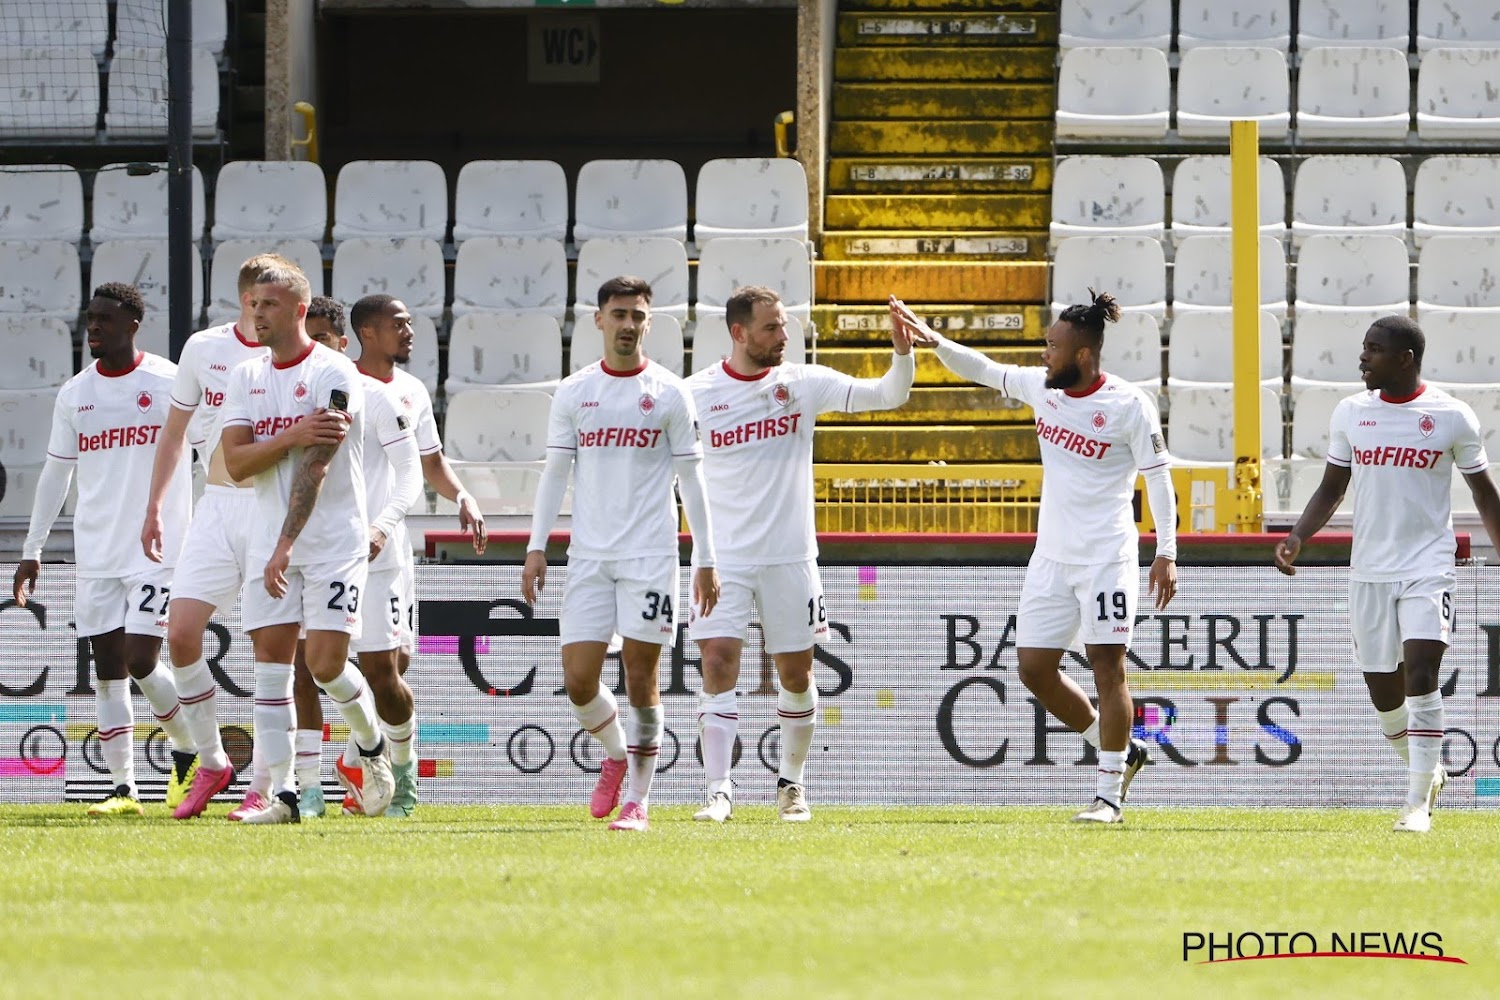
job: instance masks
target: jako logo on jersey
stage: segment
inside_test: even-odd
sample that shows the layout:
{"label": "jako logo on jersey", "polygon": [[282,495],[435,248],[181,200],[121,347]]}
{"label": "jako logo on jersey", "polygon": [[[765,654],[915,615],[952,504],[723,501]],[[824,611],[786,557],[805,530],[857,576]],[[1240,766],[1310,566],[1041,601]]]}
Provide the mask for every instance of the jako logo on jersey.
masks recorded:
{"label": "jako logo on jersey", "polygon": [[1435,421],[1431,415],[1427,414],[1423,414],[1419,419],[1418,424],[1418,428],[1423,437],[1430,437],[1435,429]]}
{"label": "jako logo on jersey", "polygon": [[79,453],[143,445],[152,445],[156,443],[160,425],[152,425],[132,426],[111,428],[92,435],[78,435],[78,449]]}
{"label": "jako logo on jersey", "polygon": [[298,401],[305,399],[308,393],[308,388],[304,382],[298,381],[294,387],[293,392],[294,399]]}
{"label": "jako logo on jersey", "polygon": [[656,404],[652,395],[648,393],[641,395],[638,404],[640,411],[643,415],[650,415],[655,408]]}
{"label": "jako logo on jersey", "polygon": [[578,447],[655,447],[659,442],[663,433],[662,429],[609,427],[580,432],[578,439]]}
{"label": "jako logo on jersey", "polygon": [[1387,446],[1368,449],[1353,449],[1354,462],[1363,465],[1424,469],[1433,468],[1443,453],[1437,450],[1395,446]]}
{"label": "jako logo on jersey", "polygon": [[598,408],[600,405],[598,401],[585,401],[580,404],[580,409],[594,408]]}
{"label": "jako logo on jersey", "polygon": [[253,432],[256,438],[269,438],[304,418],[300,415],[293,417],[278,416],[259,420],[253,426]]}
{"label": "jako logo on jersey", "polygon": [[151,409],[152,403],[152,395],[146,391],[140,391],[136,398],[136,405],[139,412],[146,413]]}
{"label": "jako logo on jersey", "polygon": [[711,413],[728,411],[730,408],[730,404],[724,403],[718,403],[710,406],[709,411]]}
{"label": "jako logo on jersey", "polygon": [[265,395],[267,390],[263,388],[252,388],[248,393],[252,396]]}
{"label": "jako logo on jersey", "polygon": [[1361,427],[1372,427],[1377,426],[1377,421],[1373,420],[1359,420],[1357,426]]}
{"label": "jako logo on jersey", "polygon": [[1102,459],[1111,447],[1111,443],[1088,438],[1067,428],[1038,419],[1036,423],[1037,432],[1040,439],[1086,458]]}
{"label": "jako logo on jersey", "polygon": [[1091,418],[1091,424],[1096,431],[1102,431],[1107,423],[1105,414],[1101,411],[1095,411]]}
{"label": "jako logo on jersey", "polygon": [[771,395],[774,402],[783,407],[788,406],[792,399],[790,391],[786,385],[778,382],[772,390]]}
{"label": "jako logo on jersey", "polygon": [[78,406],[76,412],[79,413],[89,412],[94,410],[94,404],[85,404]]}
{"label": "jako logo on jersey", "polygon": [[752,441],[774,438],[796,433],[801,417],[800,412],[786,415],[751,421],[725,431],[711,430],[709,442],[711,448],[720,448],[732,446]]}
{"label": "jako logo on jersey", "polygon": [[221,372],[228,372],[228,366],[218,363],[212,363],[209,370]]}

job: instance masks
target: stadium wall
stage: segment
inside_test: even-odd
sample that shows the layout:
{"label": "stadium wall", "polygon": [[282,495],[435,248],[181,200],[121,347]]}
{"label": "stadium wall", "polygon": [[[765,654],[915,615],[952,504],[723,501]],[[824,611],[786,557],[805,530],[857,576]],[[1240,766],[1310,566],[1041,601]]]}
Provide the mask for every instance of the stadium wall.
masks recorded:
{"label": "stadium wall", "polygon": [[[1016,677],[1014,609],[1024,570],[1018,566],[890,565],[825,566],[824,578],[834,638],[816,654],[822,719],[807,771],[815,803],[878,804],[1077,805],[1091,795],[1094,760],[1079,739],[1045,716]],[[1131,659],[1138,732],[1152,743],[1156,765],[1134,786],[1133,805],[1395,806],[1405,786],[1399,759],[1386,746],[1349,653],[1346,568],[1308,567],[1289,580],[1268,567],[1184,568],[1182,592],[1165,613],[1140,614]],[[597,746],[580,733],[565,705],[556,645],[557,617],[567,566],[555,566],[534,614],[519,599],[516,566],[418,566],[419,650],[409,678],[417,691],[424,802],[571,803],[585,800],[598,762]],[[95,735],[91,664],[72,627],[73,569],[49,564],[30,608],[0,602],[0,801],[41,803],[95,798],[107,785]],[[1500,800],[1500,575],[1465,566],[1455,593],[1456,638],[1443,667],[1447,715],[1445,807],[1494,807]],[[680,628],[675,647],[663,655],[662,676],[666,723],[655,801],[683,804],[701,796],[702,772],[696,757],[697,650]],[[751,635],[740,688],[739,800],[749,804],[772,801],[777,753],[774,669]],[[219,700],[227,744],[242,771],[248,762],[251,732],[251,646],[233,615],[214,621],[207,647],[225,696]],[[161,795],[167,749],[142,698],[136,700],[137,750],[143,795]],[[1071,660],[1065,666],[1090,689],[1086,668]],[[335,724],[326,736],[337,745],[347,734]],[[606,671],[621,692],[618,661]]]}

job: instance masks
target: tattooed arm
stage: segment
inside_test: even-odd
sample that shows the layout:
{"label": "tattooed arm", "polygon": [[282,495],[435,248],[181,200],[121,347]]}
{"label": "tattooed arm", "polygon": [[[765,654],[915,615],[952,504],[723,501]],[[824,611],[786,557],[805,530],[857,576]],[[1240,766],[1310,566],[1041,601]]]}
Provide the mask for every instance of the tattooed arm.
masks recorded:
{"label": "tattooed arm", "polygon": [[338,448],[338,444],[324,444],[305,448],[291,484],[286,515],[276,547],[264,570],[264,583],[269,594],[278,599],[285,595],[287,585],[284,573],[289,565],[293,545],[308,521],[319,496],[328,466]]}

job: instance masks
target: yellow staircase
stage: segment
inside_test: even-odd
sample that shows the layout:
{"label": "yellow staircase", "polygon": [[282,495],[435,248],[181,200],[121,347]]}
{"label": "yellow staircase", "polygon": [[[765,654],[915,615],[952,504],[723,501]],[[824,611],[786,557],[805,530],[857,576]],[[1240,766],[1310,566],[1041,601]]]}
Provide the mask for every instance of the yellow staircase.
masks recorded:
{"label": "yellow staircase", "polygon": [[[1038,363],[1047,291],[1046,233],[1050,210],[1058,0],[842,0],[838,11],[824,232],[816,272],[816,315],[820,362],[865,377],[882,373],[889,348],[887,296],[896,293],[952,338],[1009,363]],[[826,415],[820,422],[814,458],[821,463],[962,463],[1035,462],[1039,456],[1029,410],[985,389],[964,385],[929,355],[919,358],[916,389],[906,408],[886,414]]]}

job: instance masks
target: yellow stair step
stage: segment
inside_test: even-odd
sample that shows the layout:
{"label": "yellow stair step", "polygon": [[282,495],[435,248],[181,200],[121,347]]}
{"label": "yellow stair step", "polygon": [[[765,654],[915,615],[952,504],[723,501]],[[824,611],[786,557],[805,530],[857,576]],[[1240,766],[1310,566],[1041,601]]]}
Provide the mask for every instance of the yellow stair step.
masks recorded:
{"label": "yellow stair step", "polygon": [[921,156],[965,155],[994,156],[1047,154],[1052,150],[1054,128],[1052,121],[1018,121],[975,120],[971,121],[838,121],[830,124],[828,152],[832,155],[865,154],[872,155],[913,154]]}
{"label": "yellow stair step", "polygon": [[[849,347],[819,347],[817,354],[818,363],[858,378],[881,378],[891,364],[891,351],[888,341],[885,346]],[[916,385],[920,387],[950,387],[969,386],[971,383],[950,371],[930,349],[918,348],[916,358]],[[1041,345],[1031,347],[976,347],[978,351],[997,363],[1031,366],[1040,364]],[[904,422],[917,422],[915,417]],[[1024,414],[1018,419],[1028,419]]]}
{"label": "yellow stair step", "polygon": [[[907,299],[908,305],[925,321],[952,339],[972,346],[980,344],[1018,344],[1039,349],[1046,329],[1050,324],[1050,307],[1043,305],[965,305],[924,303],[915,299]],[[888,341],[890,325],[888,308],[882,304],[861,305],[822,303],[813,306],[813,319],[818,331],[818,344],[825,346],[852,344],[880,344]]]}
{"label": "yellow stair step", "polygon": [[909,11],[841,12],[837,20],[837,44],[841,46],[896,44],[910,44],[915,40],[935,41],[948,45],[1012,46],[1034,46],[1054,44],[1057,40],[1057,16],[1051,13],[990,13]]}
{"label": "yellow stair step", "polygon": [[937,503],[924,499],[917,501],[846,503],[818,503],[815,512],[816,530],[827,533],[989,534],[1012,533],[1031,533],[1036,531],[1039,504],[1030,500],[966,501],[955,503]]}
{"label": "yellow stair step", "polygon": [[914,232],[907,230],[865,230],[854,232],[824,232],[818,255],[824,260],[860,260],[883,259],[922,260],[937,258],[948,260],[1045,260],[1047,255],[1047,233],[1040,230],[999,230],[960,232]]}
{"label": "yellow stair step", "polygon": [[950,425],[910,427],[854,426],[822,426],[814,433],[814,462],[1018,462],[1037,461],[1040,456],[1036,431],[1032,425],[989,425],[956,424]]}
{"label": "yellow stair step", "polygon": [[875,119],[943,119],[964,120],[993,118],[1010,119],[1054,119],[1056,110],[1056,90],[1050,83],[995,84],[991,83],[895,83],[883,82],[839,83],[833,87],[832,115],[840,120]]}
{"label": "yellow stair step", "polygon": [[982,303],[1041,303],[1046,301],[1047,267],[1046,262],[880,262],[818,261],[815,267],[815,300],[849,303],[885,303],[892,294],[911,302]]}
{"label": "yellow stair step", "polygon": [[834,79],[839,82],[861,81],[957,81],[1016,82],[1029,81],[1052,83],[1056,75],[1057,49],[1050,47],[1012,47],[985,49],[968,46],[915,44],[904,46],[887,44],[839,47],[834,53]]}
{"label": "yellow stair step", "polygon": [[1059,0],[840,0],[839,9],[845,11],[906,11],[995,12],[999,10],[1011,13],[1043,13],[1056,12]]}
{"label": "yellow stair step", "polygon": [[916,195],[848,194],[828,196],[825,201],[825,225],[834,228],[853,228],[938,230],[961,229],[988,230],[1007,228],[1044,230],[1051,219],[1051,199],[1047,194],[920,194]]}
{"label": "yellow stair step", "polygon": [[830,159],[828,166],[827,190],[831,193],[874,193],[905,194],[929,193],[1048,192],[1052,187],[1053,163],[1051,156],[1043,158],[1010,158],[843,157]]}
{"label": "yellow stair step", "polygon": [[818,416],[819,427],[828,424],[945,424],[949,423],[996,424],[1033,423],[1030,408],[1019,402],[1005,398],[996,390],[983,386],[957,386],[953,387],[918,387],[913,389],[907,402],[896,410],[855,413],[831,412]]}

